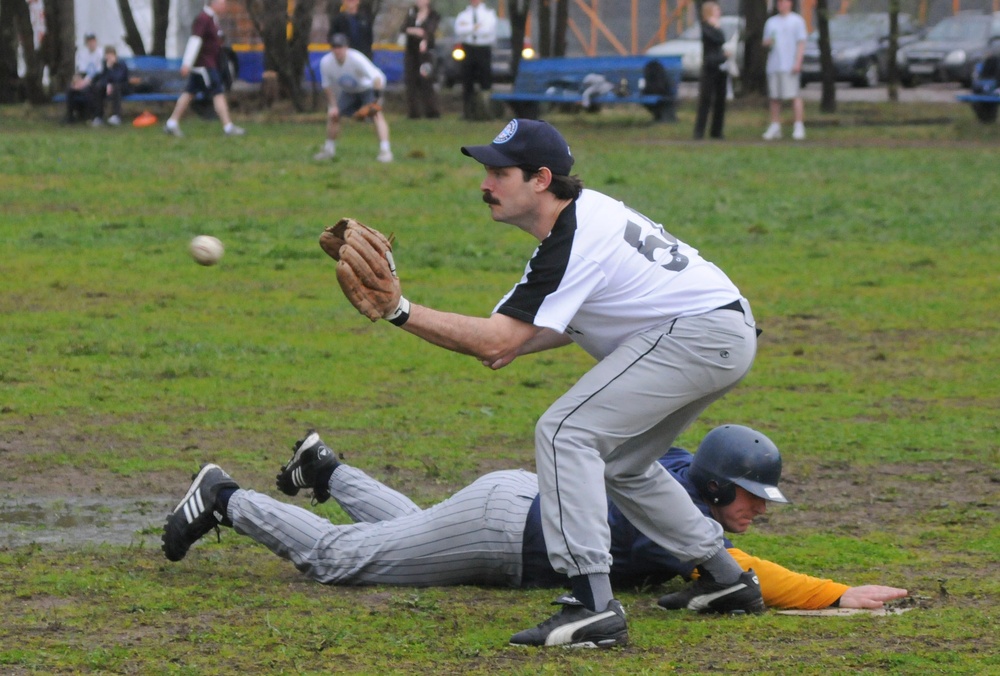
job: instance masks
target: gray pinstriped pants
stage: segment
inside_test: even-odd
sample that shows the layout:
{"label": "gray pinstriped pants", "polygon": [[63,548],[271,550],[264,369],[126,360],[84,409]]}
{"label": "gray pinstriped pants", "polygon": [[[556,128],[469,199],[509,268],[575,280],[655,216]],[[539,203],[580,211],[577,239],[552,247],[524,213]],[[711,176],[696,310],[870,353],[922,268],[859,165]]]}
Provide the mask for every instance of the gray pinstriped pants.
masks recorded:
{"label": "gray pinstriped pants", "polygon": [[520,470],[500,471],[485,475],[450,498],[423,511],[404,495],[385,486],[356,468],[341,464],[333,473],[329,486],[332,495],[356,524],[337,525],[309,511],[250,490],[237,490],[229,501],[228,514],[236,531],[257,541],[313,579],[325,584],[441,586],[463,584],[520,586],[522,571],[522,542],[527,513],[538,490],[535,474]]}
{"label": "gray pinstriped pants", "polygon": [[722,527],[695,508],[686,491],[657,461],[678,436],[709,405],[737,385],[749,370],[756,352],[756,335],[748,304],[743,301],[745,314],[724,309],[677,320],[629,339],[589,371],[539,419],[534,436],[544,538],[553,569],[571,576],[608,573],[612,565],[606,496],[616,504],[628,520],[654,542],[682,560],[701,564],[724,548]]}

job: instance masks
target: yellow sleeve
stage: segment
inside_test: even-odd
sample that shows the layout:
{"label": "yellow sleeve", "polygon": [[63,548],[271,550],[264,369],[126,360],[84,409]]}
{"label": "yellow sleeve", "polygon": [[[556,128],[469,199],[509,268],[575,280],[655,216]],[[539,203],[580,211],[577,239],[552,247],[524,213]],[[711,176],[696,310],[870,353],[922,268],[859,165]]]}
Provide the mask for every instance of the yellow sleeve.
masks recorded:
{"label": "yellow sleeve", "polygon": [[736,548],[729,548],[729,552],[744,570],[753,569],[758,577],[764,602],[769,607],[791,609],[816,610],[828,607],[838,600],[850,587],[827,579],[822,579],[791,571],[777,564],[750,555]]}

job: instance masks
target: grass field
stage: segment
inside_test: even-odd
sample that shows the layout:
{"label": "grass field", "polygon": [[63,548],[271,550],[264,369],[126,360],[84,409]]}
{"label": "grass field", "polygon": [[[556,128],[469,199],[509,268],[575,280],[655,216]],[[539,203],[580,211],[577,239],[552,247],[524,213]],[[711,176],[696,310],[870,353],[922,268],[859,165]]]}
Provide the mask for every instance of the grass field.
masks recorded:
{"label": "grass field", "polygon": [[[549,116],[569,139],[584,183],[627,201],[722,266],[750,300],[764,333],[754,370],[739,388],[714,406],[678,441],[692,450],[706,430],[728,421],[764,430],[784,452],[784,490],[795,504],[771,510],[736,546],[799,571],[852,584],[885,583],[911,590],[910,612],[893,616],[724,618],[659,612],[654,602],[664,588],[623,591],[633,644],[613,652],[522,651],[506,646],[510,635],[547,617],[553,593],[470,587],[449,589],[335,588],[311,583],[260,546],[224,528],[220,543],[208,536],[180,564],[167,563],[156,543],[163,519],[202,462],[219,462],[244,486],[275,495],[274,474],[303,430],[314,426],[351,462],[429,506],[490,469],[533,466],[533,421],[591,362],[575,347],[524,358],[497,373],[358,315],[343,298],[316,238],[324,226],[349,215],[397,236],[396,258],[405,292],[412,300],[442,309],[484,316],[519,276],[535,242],[514,228],[492,222],[478,195],[481,168],[457,148],[490,141],[505,122],[409,121],[390,110],[395,163],[381,166],[372,130],[348,124],[332,164],[310,161],[323,136],[320,117],[239,112],[248,137],[224,139],[217,124],[188,118],[183,141],[150,130],[70,128],[57,125],[58,111],[0,108],[0,496],[4,498],[0,536],[0,673],[96,673],[175,674],[284,673],[569,673],[984,674],[1000,672],[1000,508],[1000,383],[1000,293],[997,170],[1000,127],[979,125],[964,106],[864,104],[823,119],[812,110],[807,142],[763,143],[764,109],[745,105],[729,115],[726,143],[691,143],[691,104],[676,125],[651,125],[641,108]],[[73,506],[81,499],[107,500],[106,521],[125,499],[139,525],[129,544],[109,544],[100,534],[74,539]],[[219,236],[228,248],[220,265],[194,265],[185,246],[197,233]],[[32,510],[52,513],[65,541],[26,545],[40,518]],[[346,517],[329,503],[315,508],[336,521]]]}

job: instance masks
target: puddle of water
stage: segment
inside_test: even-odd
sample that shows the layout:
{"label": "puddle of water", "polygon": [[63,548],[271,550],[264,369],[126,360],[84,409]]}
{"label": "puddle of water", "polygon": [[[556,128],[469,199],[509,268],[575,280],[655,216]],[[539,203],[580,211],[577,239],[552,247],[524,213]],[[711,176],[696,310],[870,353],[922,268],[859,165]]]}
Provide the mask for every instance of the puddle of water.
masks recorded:
{"label": "puddle of water", "polygon": [[40,499],[25,497],[13,499],[0,499],[0,546],[14,547],[32,544],[58,545],[69,548],[103,543],[117,545],[158,544],[165,518],[175,505],[171,498],[165,497],[134,499],[110,498],[87,498],[73,497]]}

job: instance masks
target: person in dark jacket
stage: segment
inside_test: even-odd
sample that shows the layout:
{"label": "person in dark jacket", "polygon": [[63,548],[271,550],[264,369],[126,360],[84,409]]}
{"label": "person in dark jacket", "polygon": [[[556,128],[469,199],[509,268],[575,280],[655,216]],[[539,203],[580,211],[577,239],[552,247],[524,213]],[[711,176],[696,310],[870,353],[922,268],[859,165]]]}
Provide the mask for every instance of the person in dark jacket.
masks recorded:
{"label": "person in dark jacket", "polygon": [[348,46],[362,53],[369,59],[373,59],[373,19],[368,7],[361,4],[361,0],[344,0],[339,13],[333,18],[330,28],[330,35],[341,33],[348,37]]}
{"label": "person in dark jacket", "polygon": [[436,118],[440,116],[434,84],[434,56],[435,36],[441,18],[438,12],[433,9],[430,0],[415,0],[415,4],[408,10],[405,20],[400,30],[405,39],[404,66],[404,81],[408,114],[408,118],[415,119],[421,117],[421,113],[429,118]]}
{"label": "person in dark jacket", "polygon": [[116,48],[109,45],[104,48],[104,63],[102,71],[96,76],[92,85],[93,115],[92,126],[102,126],[105,121],[105,104],[110,101],[112,114],[106,120],[109,125],[116,126],[121,125],[122,115],[122,97],[126,92],[129,82],[129,73],[127,65],[118,59]]}
{"label": "person in dark jacket", "polygon": [[721,8],[716,2],[709,0],[702,4],[701,36],[703,48],[702,70],[700,75],[698,104],[694,135],[695,139],[703,139],[710,110],[712,114],[710,137],[722,140],[726,101],[728,73],[726,69],[726,63],[728,56],[724,51],[725,37],[720,27],[721,19]]}

